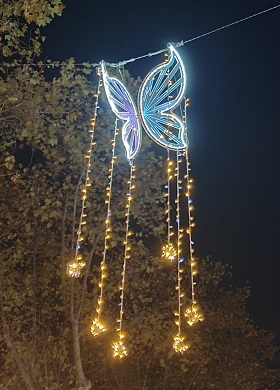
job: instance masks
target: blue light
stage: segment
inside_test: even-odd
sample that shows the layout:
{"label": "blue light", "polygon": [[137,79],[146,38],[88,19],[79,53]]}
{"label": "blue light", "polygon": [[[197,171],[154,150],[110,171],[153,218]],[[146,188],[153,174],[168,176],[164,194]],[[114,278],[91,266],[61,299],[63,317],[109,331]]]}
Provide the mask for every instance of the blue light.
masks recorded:
{"label": "blue light", "polygon": [[180,57],[175,49],[172,45],[168,45],[169,55],[169,61],[154,68],[145,78],[139,92],[138,101],[142,122],[147,133],[152,139],[162,146],[176,151],[188,148],[188,142],[186,134],[186,126],[177,115],[173,114],[173,110],[180,105],[184,95],[186,87],[186,75],[183,63]]}

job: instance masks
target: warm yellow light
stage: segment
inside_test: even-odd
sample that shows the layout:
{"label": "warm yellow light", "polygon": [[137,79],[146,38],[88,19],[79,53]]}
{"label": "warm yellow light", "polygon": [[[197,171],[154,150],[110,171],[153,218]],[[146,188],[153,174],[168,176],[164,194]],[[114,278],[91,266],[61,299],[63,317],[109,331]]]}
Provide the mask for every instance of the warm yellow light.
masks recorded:
{"label": "warm yellow light", "polygon": [[102,333],[106,331],[106,329],[104,325],[97,319],[99,318],[95,318],[92,323],[91,328],[91,333],[92,333],[94,337],[96,337]]}
{"label": "warm yellow light", "polygon": [[177,252],[173,245],[173,244],[170,243],[164,246],[163,245],[162,252],[162,257],[168,260],[172,261],[176,258],[177,254]]}
{"label": "warm yellow light", "polygon": [[173,347],[176,353],[180,353],[183,354],[189,347],[190,346],[183,341],[185,341],[185,337],[184,337],[179,334],[178,334],[173,338],[174,340]]}
{"label": "warm yellow light", "polygon": [[114,342],[113,347],[112,345],[113,351],[113,357],[117,357],[121,359],[127,356],[128,354],[128,352],[123,342],[123,341],[119,340],[121,341]]}
{"label": "warm yellow light", "polygon": [[201,311],[199,306],[195,304],[192,304],[192,306],[186,309],[184,314],[187,320],[188,325],[191,326],[199,322],[202,322],[204,319],[204,317]]}
{"label": "warm yellow light", "polygon": [[77,278],[79,278],[80,277],[82,268],[84,267],[86,263],[82,261],[72,261],[74,260],[67,262],[67,267],[66,272],[68,277]]}

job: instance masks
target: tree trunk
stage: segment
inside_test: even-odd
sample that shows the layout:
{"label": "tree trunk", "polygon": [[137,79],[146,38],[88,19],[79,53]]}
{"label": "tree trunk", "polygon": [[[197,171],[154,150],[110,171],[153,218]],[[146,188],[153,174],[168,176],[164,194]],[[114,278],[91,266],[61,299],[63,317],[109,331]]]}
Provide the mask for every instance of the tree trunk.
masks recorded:
{"label": "tree trunk", "polygon": [[75,366],[76,374],[76,385],[74,389],[77,390],[89,390],[93,387],[91,387],[91,381],[87,380],[84,374],[82,365],[80,348],[79,331],[78,320],[74,319],[71,320],[72,324],[73,345],[74,353]]}
{"label": "tree trunk", "polygon": [[25,363],[21,356],[16,349],[11,341],[9,336],[7,337],[6,338],[7,344],[17,365],[28,390],[40,390],[39,386],[33,376],[31,370],[27,368]]}

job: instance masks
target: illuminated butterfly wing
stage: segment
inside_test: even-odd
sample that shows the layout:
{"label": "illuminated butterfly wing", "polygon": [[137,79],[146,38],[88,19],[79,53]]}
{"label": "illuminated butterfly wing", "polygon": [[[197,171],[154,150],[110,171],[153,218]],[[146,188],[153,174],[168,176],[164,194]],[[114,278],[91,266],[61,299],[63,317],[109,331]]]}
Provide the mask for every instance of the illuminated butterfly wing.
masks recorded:
{"label": "illuminated butterfly wing", "polygon": [[138,101],[142,122],[147,133],[153,139],[159,144],[169,149],[178,150],[184,149],[188,146],[188,142],[186,132],[186,126],[178,116],[173,111],[182,101],[185,92],[186,84],[186,76],[182,60],[172,45],[169,45],[169,61],[153,69],[145,78],[139,92]]}
{"label": "illuminated butterfly wing", "polygon": [[128,160],[133,159],[139,151],[141,143],[141,128],[135,103],[131,95],[123,83],[115,77],[110,77],[107,72],[104,61],[101,64],[101,69],[105,91],[112,110],[118,118],[125,122],[122,128],[122,139],[125,147]]}

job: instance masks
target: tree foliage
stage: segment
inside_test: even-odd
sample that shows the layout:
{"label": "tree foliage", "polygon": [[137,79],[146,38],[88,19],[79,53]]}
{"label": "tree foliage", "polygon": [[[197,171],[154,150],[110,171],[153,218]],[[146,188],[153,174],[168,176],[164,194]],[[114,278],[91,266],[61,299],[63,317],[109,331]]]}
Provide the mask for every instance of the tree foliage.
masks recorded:
{"label": "tree foliage", "polygon": [[[41,1],[1,1],[0,124],[2,142],[0,149],[0,170],[1,182],[0,203],[1,319],[0,346],[2,354],[0,380],[3,389],[104,389],[212,389],[229,388],[251,390],[269,388],[277,381],[277,372],[269,369],[268,364],[276,354],[272,335],[255,327],[246,312],[246,303],[249,293],[248,288],[233,288],[230,284],[230,269],[209,259],[201,262],[199,294],[207,320],[193,329],[184,327],[192,348],[183,356],[174,355],[171,348],[174,325],[173,311],[176,307],[176,271],[173,264],[166,264],[157,256],[164,229],[164,197],[162,190],[164,182],[162,160],[154,151],[149,140],[144,137],[142,151],[137,160],[135,200],[132,204],[132,222],[135,232],[132,255],[127,268],[124,322],[130,356],[123,363],[112,360],[111,345],[115,335],[115,321],[119,308],[119,289],[123,259],[124,213],[129,167],[120,141],[117,145],[117,161],[113,181],[112,204],[112,237],[108,254],[108,277],[105,290],[104,320],[109,328],[107,333],[95,339],[90,335],[90,325],[98,295],[99,266],[103,251],[106,188],[108,181],[114,120],[102,96],[94,138],[97,143],[92,158],[91,186],[87,203],[88,222],[83,229],[85,240],[82,248],[87,265],[82,278],[75,281],[65,277],[66,262],[73,258],[77,226],[81,205],[80,199],[85,173],[84,155],[88,147],[90,122],[94,107],[96,88],[87,77],[91,70],[88,64],[77,69],[73,58],[61,63],[41,60],[41,52],[43,40],[39,27],[48,24],[54,16],[62,12],[63,6],[60,0]],[[132,91],[137,89],[139,81],[125,75]],[[186,265],[185,290],[190,290]]]}

